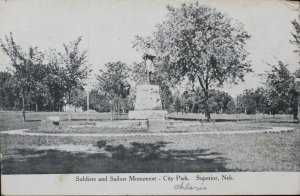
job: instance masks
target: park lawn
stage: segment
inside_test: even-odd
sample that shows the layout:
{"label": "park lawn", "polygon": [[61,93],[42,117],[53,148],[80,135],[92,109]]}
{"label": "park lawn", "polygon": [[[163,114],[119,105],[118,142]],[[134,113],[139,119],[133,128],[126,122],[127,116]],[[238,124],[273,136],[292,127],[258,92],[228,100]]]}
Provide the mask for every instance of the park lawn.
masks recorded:
{"label": "park lawn", "polygon": [[[20,110],[19,112],[13,111],[0,111],[0,131],[16,129],[38,129],[42,121],[47,119],[47,117],[52,116],[58,116],[60,119],[60,124],[65,125],[69,125],[68,118],[69,120],[69,114],[66,112],[26,112],[26,122],[23,122],[22,112]],[[71,113],[72,120],[71,124],[73,125],[80,124],[87,119],[87,115],[85,112],[79,113],[73,112],[75,113]],[[91,113],[88,118],[92,121],[110,120],[111,118],[111,114],[109,113]],[[116,120],[124,120],[128,119],[127,114],[122,114],[120,115],[113,115],[113,119]]]}
{"label": "park lawn", "polygon": [[[132,123],[135,125],[128,124],[121,127],[117,127],[108,125],[101,125],[101,121],[99,126],[95,126],[93,121],[89,124],[85,121],[75,121],[79,125],[74,125],[74,122],[69,123],[67,122],[63,122],[58,126],[53,126],[52,123],[40,123],[41,125],[27,131],[25,132],[34,133],[57,134],[63,133],[72,134],[102,134],[135,133],[147,133],[147,127],[146,122],[138,123]],[[166,133],[175,133],[198,132],[216,132],[233,131],[240,130],[238,131],[255,130],[260,130],[271,129],[270,123],[263,123],[239,122],[240,123],[232,122],[208,123],[202,123],[196,122],[192,123],[188,122],[167,122],[167,128],[163,131]],[[108,122],[110,123],[112,121],[104,121],[104,123]]]}
{"label": "park lawn", "polygon": [[[57,134],[57,136],[41,136],[9,135],[5,134],[1,135],[1,150],[3,154],[3,158],[1,164],[2,174],[36,174],[59,173],[100,173],[149,172],[205,172],[248,171],[300,171],[300,157],[299,153],[300,147],[300,130],[298,124],[286,123],[270,123],[266,122],[258,124],[254,122],[240,122],[240,125],[246,127],[259,127],[288,126],[295,129],[293,131],[274,133],[232,134],[204,135],[181,135],[174,133],[167,135],[130,135],[121,137],[116,134],[111,136],[72,136],[72,131],[83,132],[94,130],[89,128],[73,129],[69,129],[70,136],[62,137]],[[12,116],[4,121],[15,124],[3,125],[19,128],[29,127],[31,130],[43,132],[40,121],[22,122]],[[237,126],[236,122],[220,123],[214,125],[206,124],[207,128],[214,126],[220,131],[227,126],[232,129]],[[64,122],[60,131],[65,132],[68,122]],[[181,126],[181,132],[186,132],[188,127]],[[74,121],[73,124],[79,124],[84,123],[81,121]]]}
{"label": "park lawn", "polygon": [[[1,142],[3,155],[2,166],[2,172],[5,174],[40,173],[104,173],[111,172],[115,173],[130,172],[194,172],[235,171],[299,171],[300,166],[299,161],[299,128],[293,131],[278,133],[239,134],[223,135],[181,135],[171,134],[167,136],[144,136],[140,135],[136,136],[116,137],[85,137],[33,136],[7,135],[1,136]],[[83,146],[89,146],[90,150],[81,150]],[[66,150],[58,146],[67,146]],[[73,147],[76,151],[68,151]],[[99,146],[99,142],[105,144]]]}
{"label": "park lawn", "polygon": [[[68,113],[64,112],[26,112],[26,122],[23,122],[22,116],[22,112],[8,111],[0,111],[0,131],[16,129],[25,129],[38,130],[41,124],[41,121],[46,120],[50,116],[58,116],[60,119],[60,125],[63,126],[84,124],[87,117],[87,113],[71,113],[72,119],[71,123],[68,122]],[[278,126],[289,126],[292,121],[292,117],[288,115],[264,115],[266,116],[264,120],[259,119],[257,124],[251,123],[249,128],[246,127],[249,125],[243,125],[243,121],[239,121],[239,123],[234,123],[229,124],[221,130],[229,129],[227,128],[233,126],[234,130],[239,129],[243,129],[248,130],[255,126],[258,130],[262,126],[267,125],[268,127],[268,122],[272,122]],[[107,121],[111,119],[111,113],[92,113],[88,115],[91,122],[103,121]],[[179,117],[179,119],[203,119],[203,114],[181,114],[183,113],[175,114],[172,113],[167,116],[172,117]],[[216,118],[220,118],[215,120],[218,121],[231,120],[231,122],[234,122],[236,118],[236,115],[217,114],[211,115]],[[127,120],[128,118],[127,114],[123,114],[119,115],[113,115],[113,120]],[[174,123],[176,124],[167,132],[181,132],[185,130],[178,129],[178,124]],[[253,115],[248,115],[240,114],[243,119],[247,119],[255,122]],[[190,126],[189,130],[196,131],[197,127]],[[237,127],[235,126],[240,123],[242,127]],[[208,126],[205,124],[204,130]],[[217,126],[221,124],[218,122]],[[208,131],[213,129],[209,129]],[[203,130],[203,128],[200,129]]]}

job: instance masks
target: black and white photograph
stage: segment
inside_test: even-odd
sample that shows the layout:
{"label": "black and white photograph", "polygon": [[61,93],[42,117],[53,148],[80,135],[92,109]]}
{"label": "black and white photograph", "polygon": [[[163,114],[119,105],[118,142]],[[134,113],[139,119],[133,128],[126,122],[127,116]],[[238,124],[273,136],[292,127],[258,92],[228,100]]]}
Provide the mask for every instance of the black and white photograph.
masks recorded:
{"label": "black and white photograph", "polygon": [[[0,100],[1,176],[21,176],[57,174],[77,174],[75,181],[94,181],[87,174],[130,174],[177,173],[218,174],[279,172],[300,173],[300,1],[288,0],[94,0],[0,0]],[[153,178],[131,176],[127,178],[105,176],[102,181],[153,181]],[[173,189],[206,190],[206,186],[180,184]],[[165,176],[155,178],[158,182],[172,179]],[[188,178],[177,174],[179,184]]]}

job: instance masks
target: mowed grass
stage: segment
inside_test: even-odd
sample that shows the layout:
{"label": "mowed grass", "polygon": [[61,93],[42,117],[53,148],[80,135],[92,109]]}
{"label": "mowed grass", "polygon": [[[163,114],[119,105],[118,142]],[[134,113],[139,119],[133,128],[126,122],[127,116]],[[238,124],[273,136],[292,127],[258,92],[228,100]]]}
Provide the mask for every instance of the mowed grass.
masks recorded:
{"label": "mowed grass", "polygon": [[[65,112],[26,112],[26,121],[24,124],[23,119],[22,113],[21,111],[17,112],[7,111],[0,111],[0,131],[15,129],[22,129],[26,128],[33,129],[38,129],[40,125],[40,122],[47,119],[47,117],[52,116],[56,116],[60,118],[60,124],[64,125],[68,125],[69,113]],[[111,114],[109,113],[92,113],[88,115],[90,121],[94,121],[109,120],[111,119]],[[77,124],[81,124],[82,122],[83,121],[87,119],[87,114],[85,112],[81,113],[79,113],[73,112],[75,113],[71,113],[72,125]],[[123,120],[128,119],[127,115],[125,114],[118,115],[114,114],[113,117],[114,120]]]}
{"label": "mowed grass", "polygon": [[[274,133],[236,134],[202,135],[179,135],[175,132],[165,136],[153,135],[131,135],[119,137],[115,136],[72,136],[72,130],[79,133],[98,130],[89,128],[69,129],[70,136],[64,137],[58,136],[49,136],[1,135],[1,148],[3,155],[1,164],[2,174],[24,174],[69,173],[106,173],[143,172],[199,172],[254,171],[300,171],[300,130],[298,124],[286,123],[271,123],[239,122],[220,123],[192,126],[195,130],[201,131],[206,126],[207,130],[214,126],[218,131],[222,131],[222,127],[232,130],[242,128],[282,126],[290,126],[294,131]],[[33,130],[42,132],[40,121],[22,122],[17,115],[10,114],[1,121],[1,127],[29,128]],[[175,126],[179,132],[189,131],[190,126]],[[67,120],[61,126],[60,132],[66,133]],[[74,120],[73,124],[80,124],[84,122]],[[2,124],[3,121],[10,124]]]}

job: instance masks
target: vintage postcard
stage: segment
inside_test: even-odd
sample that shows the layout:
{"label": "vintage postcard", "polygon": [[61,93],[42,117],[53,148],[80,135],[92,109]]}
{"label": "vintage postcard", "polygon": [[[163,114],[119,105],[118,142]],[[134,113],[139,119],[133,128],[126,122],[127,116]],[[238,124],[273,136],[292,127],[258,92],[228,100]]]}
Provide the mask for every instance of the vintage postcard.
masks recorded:
{"label": "vintage postcard", "polygon": [[300,38],[300,2],[291,0],[23,0],[0,0],[0,124],[1,146],[1,195],[165,195],[300,194]]}

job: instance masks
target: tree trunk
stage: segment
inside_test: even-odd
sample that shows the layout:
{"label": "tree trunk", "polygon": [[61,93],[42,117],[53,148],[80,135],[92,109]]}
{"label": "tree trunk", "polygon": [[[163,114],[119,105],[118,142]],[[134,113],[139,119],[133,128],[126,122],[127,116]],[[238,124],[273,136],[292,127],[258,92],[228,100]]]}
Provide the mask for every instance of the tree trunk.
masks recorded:
{"label": "tree trunk", "polygon": [[56,103],[55,99],[52,103],[52,107],[53,113],[55,110],[56,106],[55,101]]}
{"label": "tree trunk", "polygon": [[70,104],[71,100],[71,88],[68,92],[68,98],[67,103]]}
{"label": "tree trunk", "polygon": [[198,75],[198,79],[201,87],[204,93],[205,97],[205,115],[207,119],[208,123],[211,119],[209,109],[209,93],[208,91],[209,87],[208,78],[205,78],[207,79],[202,81],[202,80]]}
{"label": "tree trunk", "polygon": [[111,115],[111,122],[113,119],[113,108],[111,106],[111,113],[110,111]]}
{"label": "tree trunk", "polygon": [[119,100],[117,100],[117,108],[116,106],[117,111],[117,115],[120,115],[120,111]]}
{"label": "tree trunk", "polygon": [[71,104],[71,88],[68,92],[68,101],[67,102],[69,106],[69,114],[68,112],[69,120],[69,124],[71,121],[71,110],[70,112]]}
{"label": "tree trunk", "polygon": [[71,113],[69,109],[68,116],[68,121],[70,124],[71,120]]}
{"label": "tree trunk", "polygon": [[14,110],[13,108],[14,111],[17,110],[17,101],[14,101]]}
{"label": "tree trunk", "polygon": [[205,97],[205,115],[207,119],[208,123],[211,119],[211,118],[209,110],[209,98],[208,91],[206,90],[204,91]]}
{"label": "tree trunk", "polygon": [[25,98],[23,93],[22,96],[22,110],[23,118],[23,122],[27,121],[26,120],[25,113]]}

